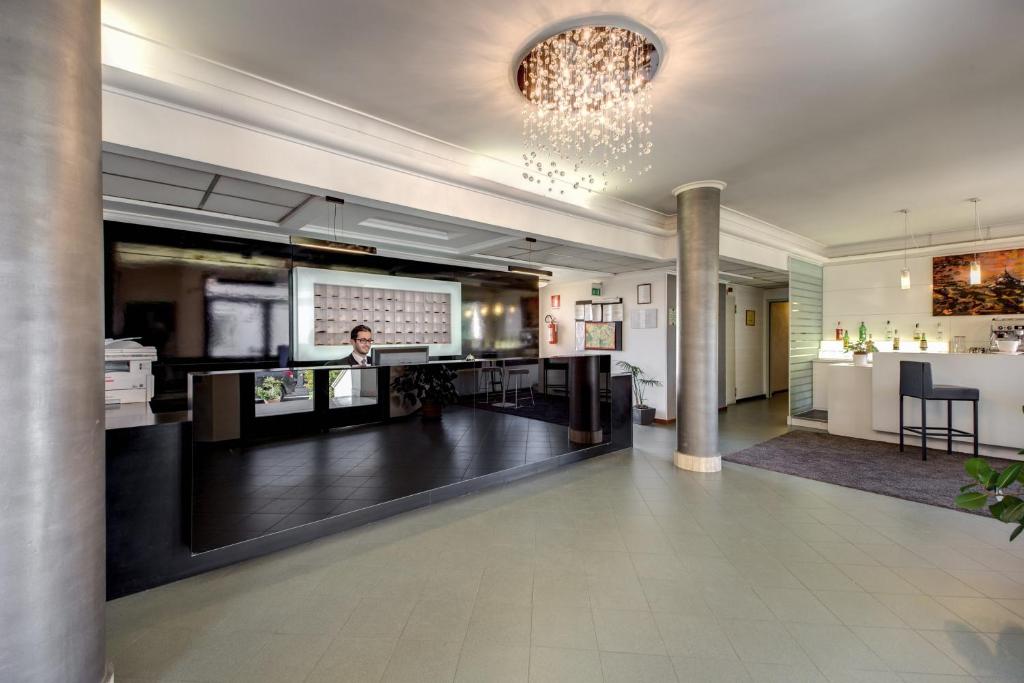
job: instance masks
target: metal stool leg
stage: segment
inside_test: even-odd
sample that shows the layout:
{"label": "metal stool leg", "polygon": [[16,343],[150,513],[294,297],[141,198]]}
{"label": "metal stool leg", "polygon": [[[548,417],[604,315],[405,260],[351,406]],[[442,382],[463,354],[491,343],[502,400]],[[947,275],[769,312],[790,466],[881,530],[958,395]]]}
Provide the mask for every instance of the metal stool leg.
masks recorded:
{"label": "metal stool leg", "polygon": [[952,453],[952,437],[953,433],[952,429],[952,400],[947,400],[947,453]]}
{"label": "metal stool leg", "polygon": [[926,408],[927,402],[925,398],[920,399],[921,407],[921,444],[922,460],[927,461],[927,425]]}
{"label": "metal stool leg", "polygon": [[899,451],[904,453],[904,437],[905,433],[904,428],[904,395],[900,394],[899,417]]}
{"label": "metal stool leg", "polygon": [[973,409],[973,451],[974,457],[978,457],[979,453],[978,421],[978,401],[972,401]]}
{"label": "metal stool leg", "polygon": [[520,387],[520,376],[515,374],[513,378],[515,382],[513,403],[516,410],[519,406],[518,396],[518,392]]}

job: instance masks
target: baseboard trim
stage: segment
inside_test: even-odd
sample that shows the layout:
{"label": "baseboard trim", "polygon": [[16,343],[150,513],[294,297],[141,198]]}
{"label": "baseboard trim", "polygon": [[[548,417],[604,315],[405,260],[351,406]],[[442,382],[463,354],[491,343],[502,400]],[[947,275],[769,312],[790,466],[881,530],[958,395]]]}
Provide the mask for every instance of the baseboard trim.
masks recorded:
{"label": "baseboard trim", "polygon": [[667,425],[675,423],[676,419],[674,418],[656,418],[652,421],[656,424]]}

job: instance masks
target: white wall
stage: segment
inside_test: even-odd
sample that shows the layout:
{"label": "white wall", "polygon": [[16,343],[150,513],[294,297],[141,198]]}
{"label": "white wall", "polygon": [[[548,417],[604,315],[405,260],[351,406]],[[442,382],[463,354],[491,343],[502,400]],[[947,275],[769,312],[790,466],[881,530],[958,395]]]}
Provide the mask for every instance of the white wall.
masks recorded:
{"label": "white wall", "polygon": [[[647,403],[656,409],[656,418],[668,419],[668,396],[665,384],[668,368],[666,331],[667,319],[667,274],[663,271],[642,271],[602,278],[602,296],[622,297],[624,310],[623,333],[623,350],[612,353],[613,372],[618,371],[613,364],[620,359],[639,366],[650,376],[663,381],[663,386],[650,388],[646,394]],[[546,328],[542,327],[540,355],[546,357],[574,353],[574,301],[591,299],[591,280],[573,282],[553,283],[540,290],[540,310],[541,320],[550,313],[559,322],[559,343],[555,345],[547,344]],[[647,308],[657,308],[658,324],[656,328],[635,330],[630,328],[630,316],[633,311]],[[652,291],[652,304],[640,306],[636,302],[636,285],[650,282]],[[551,309],[551,295],[561,295],[561,308],[556,310]]]}
{"label": "white wall", "polygon": [[833,339],[837,321],[854,336],[862,320],[875,339],[883,339],[887,320],[891,320],[903,341],[912,339],[915,324],[919,324],[929,340],[935,341],[940,324],[943,334],[943,341],[949,342],[954,335],[965,335],[968,346],[988,345],[990,322],[993,316],[932,316],[932,256],[920,256],[909,259],[912,287],[908,290],[900,290],[899,281],[904,259],[898,257],[861,262],[824,265],[823,279],[823,331],[825,339]]}
{"label": "white wall", "polygon": [[[765,351],[767,322],[767,311],[763,289],[735,284],[731,286],[735,299],[734,317],[735,321],[735,355],[734,400],[742,399],[765,394],[764,378],[765,370]],[[755,326],[746,325],[746,310],[755,310]]]}

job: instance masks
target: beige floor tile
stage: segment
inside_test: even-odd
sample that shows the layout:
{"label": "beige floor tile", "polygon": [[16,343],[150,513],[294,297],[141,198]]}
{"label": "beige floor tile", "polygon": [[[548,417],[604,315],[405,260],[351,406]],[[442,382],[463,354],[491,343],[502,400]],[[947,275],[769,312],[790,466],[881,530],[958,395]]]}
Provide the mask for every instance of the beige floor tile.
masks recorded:
{"label": "beige floor tile", "polygon": [[476,601],[531,606],[533,598],[533,571],[513,570],[505,570],[489,567],[483,574],[477,595]]}
{"label": "beige floor tile", "polygon": [[666,655],[666,650],[658,629],[651,612],[647,611],[613,610],[598,609],[594,608],[593,615],[598,646],[601,651],[655,655]]}
{"label": "beige floor tile", "polygon": [[456,683],[525,683],[529,678],[530,650],[529,646],[514,646],[467,642],[463,647],[459,660],[455,679]]}
{"label": "beige floor tile", "polygon": [[649,610],[649,605],[639,580],[634,577],[616,577],[592,576],[588,579],[588,587],[592,605],[596,608],[608,609]]}
{"label": "beige floor tile", "polygon": [[[970,676],[925,674],[908,673],[900,674],[900,680],[906,683],[979,683],[979,679]],[[985,679],[983,683],[998,683],[993,679]]]}
{"label": "beige floor tile", "polygon": [[338,637],[329,646],[317,663],[305,683],[374,683],[381,679],[396,645],[396,640],[377,638],[352,638]]}
{"label": "beige floor tile", "polygon": [[710,587],[705,590],[704,595],[705,602],[714,614],[721,619],[736,619],[775,620],[775,615],[758,595],[752,587],[741,585],[733,585],[726,587]]}
{"label": "beige floor tile", "polygon": [[892,569],[882,566],[839,564],[838,568],[857,583],[864,591],[876,594],[920,594],[921,590],[895,573]]}
{"label": "beige floor tile", "polygon": [[829,683],[904,683],[899,675],[890,671],[875,671],[851,669],[822,669],[822,673],[828,679]]}
{"label": "beige floor tile", "polygon": [[760,588],[754,588],[759,596],[780,621],[785,621],[818,624],[839,624],[838,619],[812,592],[803,588]]}
{"label": "beige floor tile", "polygon": [[450,600],[419,600],[412,611],[401,635],[402,640],[434,640],[461,643],[465,637],[473,610],[473,603]]}
{"label": "beige floor tile", "polygon": [[477,603],[474,608],[467,631],[466,642],[483,643],[503,645],[515,645],[530,646],[531,630],[532,608],[498,603]]}
{"label": "beige floor tile", "polygon": [[815,591],[821,590],[842,591],[862,591],[861,587],[835,566],[829,563],[823,563],[789,562],[786,567],[808,588]]}
{"label": "beige floor tile", "polygon": [[672,612],[702,618],[713,619],[713,614],[703,598],[704,590],[688,581],[660,579],[641,579],[640,582],[649,606],[652,611]]}
{"label": "beige floor tile", "polygon": [[591,607],[591,598],[588,577],[581,574],[566,573],[554,574],[545,574],[539,573],[534,577],[533,590],[533,604],[540,605],[578,607]]}
{"label": "beige floor tile", "polygon": [[745,662],[745,666],[754,683],[829,683],[824,675],[815,667],[811,665],[800,665]]}
{"label": "beige floor tile", "polygon": [[752,680],[744,664],[737,660],[684,657],[673,657],[672,660],[678,679],[681,683],[748,683]]}
{"label": "beige floor tile", "polygon": [[788,631],[784,623],[772,621],[733,620],[722,620],[722,628],[740,659],[746,662],[807,666],[811,663],[807,656]]}
{"label": "beige floor tile", "polygon": [[398,642],[381,680],[385,683],[435,683],[450,682],[454,680],[459,659],[461,644],[457,643],[433,641],[416,641],[411,640]]}
{"label": "beige floor tile", "polygon": [[886,664],[848,628],[840,625],[789,623],[786,628],[818,668],[824,671],[831,669],[838,670],[888,670]]}
{"label": "beige floor tile", "polygon": [[934,630],[974,630],[965,620],[942,605],[935,599],[925,595],[879,595],[875,598],[884,605],[908,626],[915,629]]}
{"label": "beige floor tile", "polygon": [[404,627],[416,602],[401,598],[365,597],[361,599],[354,609],[342,630],[342,634],[347,637],[365,637],[398,638]]}
{"label": "beige floor tile", "polygon": [[996,641],[983,634],[967,632],[939,631],[919,631],[920,635],[940,650],[961,667],[966,673],[980,677],[991,676],[1019,676],[1024,679],[1024,663],[1009,652],[999,648]]}
{"label": "beige floor tile", "polygon": [[601,663],[597,650],[591,651],[541,647],[531,647],[530,672],[529,679],[530,683],[592,683],[603,680]]}
{"label": "beige floor tile", "polygon": [[842,623],[848,626],[864,626],[900,628],[907,625],[878,599],[868,593],[860,592],[836,591],[816,591],[815,594]]}
{"label": "beige floor tile", "polygon": [[892,570],[920,589],[922,593],[932,596],[981,597],[981,593],[942,569],[935,567],[931,568],[911,567],[897,567]]}
{"label": "beige floor tile", "polygon": [[910,551],[901,545],[893,543],[855,543],[856,546],[884,566],[889,567],[933,567],[934,565],[928,560]]}
{"label": "beige floor tile", "polygon": [[671,660],[666,656],[617,653],[613,652],[601,652],[600,657],[605,683],[677,683],[678,680]]}
{"label": "beige floor tile", "polygon": [[978,631],[993,633],[1010,632],[1024,632],[1024,618],[1002,606],[999,601],[986,598],[964,597],[939,597],[934,599],[961,618],[973,628]]}
{"label": "beige floor tile", "polygon": [[693,617],[672,613],[657,613],[653,615],[668,654],[674,657],[693,658],[736,659],[737,656],[721,627],[712,620],[699,617]]}
{"label": "beige floor tile", "polygon": [[597,644],[592,613],[589,608],[548,606],[536,605],[533,610],[531,641],[534,646],[596,650]]}
{"label": "beige floor tile", "polygon": [[850,628],[894,671],[902,673],[965,674],[964,670],[932,644],[916,632],[909,629],[874,628],[854,626]]}

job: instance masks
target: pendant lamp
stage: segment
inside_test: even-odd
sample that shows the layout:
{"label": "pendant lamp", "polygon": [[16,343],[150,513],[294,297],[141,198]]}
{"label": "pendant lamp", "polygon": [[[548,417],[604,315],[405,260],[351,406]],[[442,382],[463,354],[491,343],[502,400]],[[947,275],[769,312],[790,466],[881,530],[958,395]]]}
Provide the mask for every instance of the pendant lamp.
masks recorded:
{"label": "pendant lamp", "polygon": [[901,289],[906,290],[910,289],[911,285],[911,279],[908,261],[909,222],[909,209],[901,209],[900,211],[904,216],[904,266],[900,275],[900,285]]}
{"label": "pendant lamp", "polygon": [[982,281],[981,265],[978,257],[977,246],[981,238],[980,222],[979,218],[978,207],[979,198],[976,197],[969,200],[974,204],[975,232],[975,252],[974,257],[970,264],[969,273],[969,285],[980,285]]}

